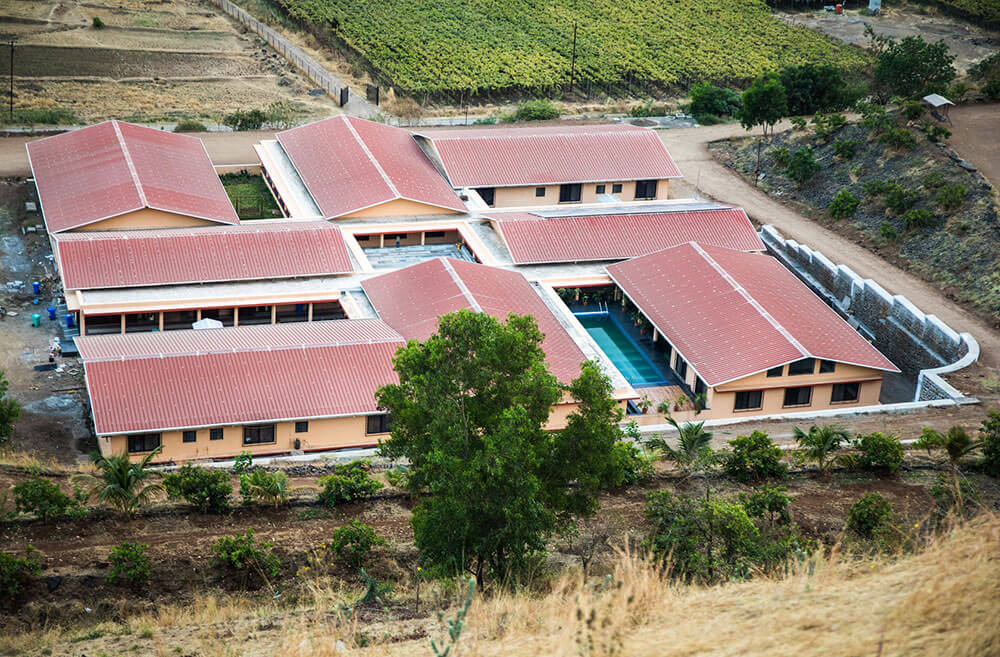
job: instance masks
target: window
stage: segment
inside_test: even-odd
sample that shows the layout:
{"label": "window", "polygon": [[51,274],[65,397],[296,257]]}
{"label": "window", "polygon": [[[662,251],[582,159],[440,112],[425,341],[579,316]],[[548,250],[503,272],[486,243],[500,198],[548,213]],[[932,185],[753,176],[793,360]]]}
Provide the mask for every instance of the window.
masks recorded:
{"label": "window", "polygon": [[612,193],[621,193],[623,188],[622,184],[618,183],[614,183],[616,184],[612,184]]}
{"label": "window", "polygon": [[582,184],[564,184],[560,186],[560,193],[559,202],[577,202],[581,200]]}
{"label": "window", "polygon": [[356,237],[357,241],[362,242],[366,242],[370,240],[370,235],[357,235]]}
{"label": "window", "polygon": [[819,373],[830,373],[834,372],[836,368],[836,364],[834,361],[826,360],[820,360]]}
{"label": "window", "polygon": [[222,440],[224,435],[223,432],[223,428],[219,427],[211,428],[209,436],[210,440]]}
{"label": "window", "polygon": [[596,185],[596,194],[604,194],[606,189],[606,185],[602,184],[600,185]]}
{"label": "window", "polygon": [[812,387],[806,386],[804,387],[786,388],[784,396],[784,406],[806,406],[810,404]]}
{"label": "window", "polygon": [[657,180],[636,181],[636,188],[635,199],[645,199],[656,198],[657,192]]}
{"label": "window", "polygon": [[384,234],[384,238],[386,242],[391,241],[398,239],[402,240],[407,238],[407,233],[402,233],[400,234]]}
{"label": "window", "polygon": [[705,383],[698,376],[695,383],[694,394],[697,395],[702,395],[706,393],[707,389]]}
{"label": "window", "polygon": [[741,391],[736,393],[734,408],[735,411],[746,410],[760,409],[762,405],[762,390],[754,390],[752,391]]}
{"label": "window", "polygon": [[446,235],[444,231],[429,231],[425,233],[425,238],[442,238]]}
{"label": "window", "polygon": [[860,384],[856,382],[848,383],[834,384],[832,388],[831,403],[854,402],[859,400]]}
{"label": "window", "polygon": [[196,438],[197,434],[196,431],[190,430],[186,431],[183,431],[182,438],[182,442],[187,443],[192,443],[196,442]]}
{"label": "window", "polygon": [[815,361],[811,358],[806,358],[789,364],[788,371],[788,376],[813,374],[815,367]]}
{"label": "window", "polygon": [[535,197],[544,197],[546,194],[546,188],[544,187],[536,187],[535,190]]}
{"label": "window", "polygon": [[390,422],[387,414],[383,414],[379,415],[368,415],[366,433],[368,434],[387,433],[391,431]]}
{"label": "window", "polygon": [[686,380],[687,368],[687,364],[685,360],[678,354],[676,363],[674,368],[676,373],[682,381]]}
{"label": "window", "polygon": [[309,431],[309,425],[308,421],[296,421],[295,424],[295,433],[304,433]]}
{"label": "window", "polygon": [[244,431],[243,444],[247,445],[252,444],[275,443],[275,428],[273,424],[266,425],[252,425],[244,426]]}
{"label": "window", "polygon": [[486,204],[491,207],[493,207],[495,202],[495,188],[491,187],[485,187],[483,188],[476,188],[475,190]]}
{"label": "window", "polygon": [[128,436],[128,452],[150,452],[160,446],[161,442],[161,433],[149,433],[147,434],[134,434]]}
{"label": "window", "polygon": [[769,378],[780,377],[783,373],[783,366],[778,366],[767,370],[766,376]]}

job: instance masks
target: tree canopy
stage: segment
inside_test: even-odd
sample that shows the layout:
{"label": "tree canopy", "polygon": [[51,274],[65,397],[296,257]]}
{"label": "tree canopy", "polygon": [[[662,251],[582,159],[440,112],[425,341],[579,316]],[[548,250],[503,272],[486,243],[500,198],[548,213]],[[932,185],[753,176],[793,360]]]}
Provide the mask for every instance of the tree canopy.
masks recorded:
{"label": "tree canopy", "polygon": [[752,84],[743,92],[740,116],[741,125],[748,130],[760,124],[763,128],[766,137],[769,128],[773,133],[774,125],[788,114],[787,98],[785,90],[777,73],[767,72],[757,77]]}
{"label": "tree canopy", "polygon": [[872,39],[877,54],[873,72],[875,91],[885,100],[892,96],[900,96],[906,98],[918,98],[930,93],[943,93],[956,74],[953,64],[954,58],[944,42],[928,43],[918,36],[908,36],[897,42],[883,37]]}
{"label": "tree canopy", "polygon": [[[397,352],[394,362],[400,383],[383,387],[377,394],[379,406],[389,412],[392,436],[379,449],[390,458],[406,457],[410,464],[407,486],[416,494],[426,493],[413,513],[414,538],[425,564],[443,574],[473,572],[480,582],[488,575],[506,576],[523,568],[530,556],[544,548],[546,538],[554,531],[567,527],[575,516],[592,513],[596,508],[596,491],[604,485],[620,483],[613,449],[621,434],[617,424],[622,415],[612,399],[610,382],[594,363],[583,363],[580,376],[566,388],[548,370],[541,345],[543,337],[532,317],[511,315],[503,322],[483,313],[463,310],[441,317],[438,332],[423,342],[411,341]],[[578,410],[569,416],[566,428],[555,433],[544,430],[551,408],[566,392],[580,402]]]}

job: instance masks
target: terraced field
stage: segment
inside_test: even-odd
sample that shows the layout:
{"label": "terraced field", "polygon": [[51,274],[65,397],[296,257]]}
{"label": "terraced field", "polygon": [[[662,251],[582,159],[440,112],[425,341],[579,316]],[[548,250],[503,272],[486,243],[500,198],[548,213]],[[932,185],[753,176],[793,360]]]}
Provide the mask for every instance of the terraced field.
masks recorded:
{"label": "terraced field", "polygon": [[405,91],[445,95],[535,92],[568,84],[573,66],[574,24],[577,28],[575,78],[582,85],[598,86],[608,94],[646,88],[684,87],[698,81],[745,82],[766,69],[793,62],[828,60],[850,69],[865,65],[863,53],[808,29],[791,26],[776,18],[762,0],[505,0],[441,0],[433,3],[415,0],[276,0],[290,16],[319,30],[333,29],[338,39],[369,61],[371,66]]}

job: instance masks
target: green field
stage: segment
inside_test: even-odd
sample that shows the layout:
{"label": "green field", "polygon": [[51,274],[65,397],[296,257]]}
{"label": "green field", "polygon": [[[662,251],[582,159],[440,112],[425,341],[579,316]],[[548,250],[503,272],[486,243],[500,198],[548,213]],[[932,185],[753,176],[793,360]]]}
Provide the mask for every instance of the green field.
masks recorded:
{"label": "green field", "polygon": [[438,0],[276,0],[292,17],[319,28],[333,27],[338,38],[365,58],[376,70],[406,92],[436,95],[538,93],[567,84],[571,74],[574,22],[578,25],[576,83],[612,94],[685,86],[705,80],[727,83],[744,83],[766,69],[807,61],[829,61],[851,69],[865,65],[865,54],[810,30],[791,26],[771,15],[771,10],[759,0]]}
{"label": "green field", "polygon": [[977,23],[985,22],[994,26],[1000,26],[1000,0],[930,0],[929,4],[935,4],[943,8],[946,12],[955,14]]}

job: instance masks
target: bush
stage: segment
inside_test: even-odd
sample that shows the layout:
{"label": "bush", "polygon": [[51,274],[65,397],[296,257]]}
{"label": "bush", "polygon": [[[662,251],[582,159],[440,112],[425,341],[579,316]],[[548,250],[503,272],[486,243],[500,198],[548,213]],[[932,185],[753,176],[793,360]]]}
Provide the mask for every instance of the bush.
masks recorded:
{"label": "bush", "polygon": [[795,130],[802,131],[806,129],[808,122],[807,118],[803,116],[792,116],[789,120]]}
{"label": "bush", "polygon": [[880,179],[876,179],[871,181],[863,183],[862,187],[867,196],[877,196],[885,194],[890,191],[895,183]]}
{"label": "bush", "polygon": [[857,140],[843,140],[839,139],[834,141],[833,148],[835,155],[846,160],[852,158],[855,154],[858,146],[860,142]]}
{"label": "bush", "polygon": [[930,190],[938,188],[945,184],[943,176],[940,171],[933,171],[922,178],[922,186],[926,189]]}
{"label": "bush", "polygon": [[149,545],[141,543],[134,543],[125,541],[114,548],[109,557],[111,565],[107,579],[109,583],[115,584],[124,579],[133,586],[140,586],[147,582],[151,571],[149,559],[146,554]]}
{"label": "bush", "polygon": [[945,139],[949,139],[952,135],[951,131],[947,128],[941,125],[934,123],[936,124],[930,124],[925,127],[926,134],[929,141],[935,143]]}
{"label": "bush", "polygon": [[767,433],[755,430],[748,436],[740,436],[728,442],[732,449],[723,458],[723,470],[730,477],[743,483],[773,478],[784,478],[787,474],[787,465],[782,462],[783,452]]}
{"label": "bush", "polygon": [[709,83],[693,85],[690,90],[691,104],[689,112],[697,118],[704,115],[727,116],[734,116],[739,112],[742,106],[741,96],[738,92],[731,89],[717,87]]}
{"label": "bush", "polygon": [[766,518],[769,523],[773,525],[779,522],[786,523],[790,521],[790,516],[789,512],[790,500],[786,493],[786,488],[782,486],[765,486],[749,495],[740,495],[741,503],[750,518],[762,519]]}
{"label": "bush", "polygon": [[936,216],[927,209],[918,208],[907,210],[902,216],[906,229],[917,228],[921,228],[934,226],[937,222]]}
{"label": "bush", "polygon": [[644,453],[635,443],[628,441],[618,441],[613,448],[613,457],[616,469],[621,475],[619,480],[614,485],[633,485],[648,482],[653,478],[654,470],[651,458]]}
{"label": "bush", "polygon": [[372,527],[353,518],[348,524],[340,527],[334,531],[330,542],[332,551],[340,558],[356,568],[361,566],[363,562],[374,547],[385,543],[385,539],[379,536]]}
{"label": "bush", "polygon": [[852,216],[859,205],[860,201],[851,194],[846,188],[842,188],[828,205],[828,210],[832,218],[839,220]]}
{"label": "bush", "polygon": [[897,182],[889,182],[885,198],[886,205],[895,215],[901,215],[916,202],[918,198],[918,194],[916,190],[907,189],[902,187]]}
{"label": "bush", "polygon": [[223,575],[230,578],[238,574],[241,580],[241,585],[245,586],[253,575],[265,580],[278,575],[281,564],[279,557],[272,552],[272,543],[255,540],[253,529],[249,529],[244,533],[235,533],[231,536],[219,538],[212,548],[215,564],[224,571]]}
{"label": "bush", "polygon": [[893,148],[912,148],[915,144],[915,139],[911,132],[905,128],[895,127],[890,127],[880,134],[878,138],[881,143]]}
{"label": "bush", "polygon": [[253,462],[253,457],[251,452],[244,450],[234,459],[234,463],[232,469],[234,473],[238,474],[249,473],[251,470]]}
{"label": "bush", "polygon": [[892,508],[890,503],[878,493],[869,493],[858,500],[850,509],[848,515],[847,527],[865,539],[874,539],[878,531],[888,525],[892,518]]}
{"label": "bush", "polygon": [[796,115],[806,114],[843,109],[847,105],[844,95],[845,83],[841,69],[830,64],[811,64],[806,64],[786,67],[779,71],[779,76],[787,96],[788,113]]}
{"label": "bush", "polygon": [[925,107],[920,101],[905,101],[902,106],[901,111],[906,120],[911,121],[915,121],[921,118],[925,112]]}
{"label": "bush", "polygon": [[891,473],[897,472],[902,464],[904,451],[903,446],[898,437],[892,434],[887,435],[879,432],[860,436],[854,441],[854,446],[861,452],[859,461],[860,467],[871,470],[882,470]]}
{"label": "bush", "polygon": [[994,477],[1000,477],[1000,411],[990,410],[982,423],[979,432],[983,457],[983,464],[985,472]]}
{"label": "bush", "polygon": [[726,119],[717,115],[709,114],[704,114],[702,115],[698,115],[694,117],[700,125],[709,126],[725,123]]}
{"label": "bush", "polygon": [[880,224],[880,234],[885,240],[894,241],[899,238],[898,232],[892,224],[889,221],[885,220]]}
{"label": "bush", "polygon": [[500,119],[504,122],[539,121],[559,118],[562,112],[560,108],[549,99],[542,98],[530,101],[526,101],[518,105],[515,110],[511,113],[503,115]]}
{"label": "bush", "polygon": [[163,478],[163,484],[169,496],[173,498],[182,498],[199,509],[203,513],[222,513],[229,509],[229,497],[233,491],[229,473],[221,469],[208,469],[190,464],[185,464],[177,472],[165,474]]}
{"label": "bush", "polygon": [[249,504],[255,501],[275,507],[280,506],[288,501],[289,492],[288,485],[288,475],[282,471],[268,472],[260,467],[252,472],[240,474],[240,493],[245,504]]}
{"label": "bush", "polygon": [[98,16],[94,16],[92,19],[92,27],[95,29],[102,29],[105,25],[104,21]]}
{"label": "bush", "polygon": [[79,491],[75,499],[66,495],[58,485],[40,478],[36,478],[20,483],[12,488],[17,513],[32,513],[41,519],[46,521],[66,515],[78,515],[82,510],[81,502],[83,497]]}
{"label": "bush", "polygon": [[318,497],[320,503],[329,507],[370,496],[382,488],[383,484],[369,476],[370,464],[366,461],[359,461],[345,465],[335,466],[333,474],[318,480],[323,487]]}
{"label": "bush", "polygon": [[267,119],[267,115],[263,110],[257,109],[247,111],[238,110],[223,117],[222,123],[236,131],[242,131],[259,130]]}
{"label": "bush", "polygon": [[958,184],[948,184],[942,186],[938,191],[935,197],[935,201],[939,208],[945,211],[952,211],[956,210],[962,206],[966,193],[966,189],[964,185]]}
{"label": "bush", "polygon": [[986,97],[988,99],[992,101],[1000,100],[1000,78],[991,80],[981,87],[981,91]]}
{"label": "bush", "polygon": [[8,603],[18,596],[24,585],[33,577],[41,573],[41,563],[37,556],[33,547],[29,545],[24,557],[19,558],[4,552],[0,552],[0,602]]}
{"label": "bush", "polygon": [[846,125],[846,118],[841,114],[831,114],[827,115],[821,114],[817,114],[813,119],[814,131],[815,135],[820,138],[825,140],[832,134]]}
{"label": "bush", "polygon": [[790,159],[787,168],[787,174],[790,179],[801,185],[809,180],[819,172],[820,167],[815,158],[813,150],[807,147],[797,149]]}
{"label": "bush", "polygon": [[781,146],[770,150],[770,154],[778,167],[787,167],[790,159],[790,152],[788,147]]}
{"label": "bush", "polygon": [[861,125],[871,133],[877,135],[888,128],[893,126],[893,121],[886,111],[884,106],[874,103],[860,103],[858,109],[862,116]]}
{"label": "bush", "polygon": [[181,119],[175,126],[173,131],[176,133],[189,132],[203,132],[207,131],[207,127],[202,123],[196,120],[190,119]]}

